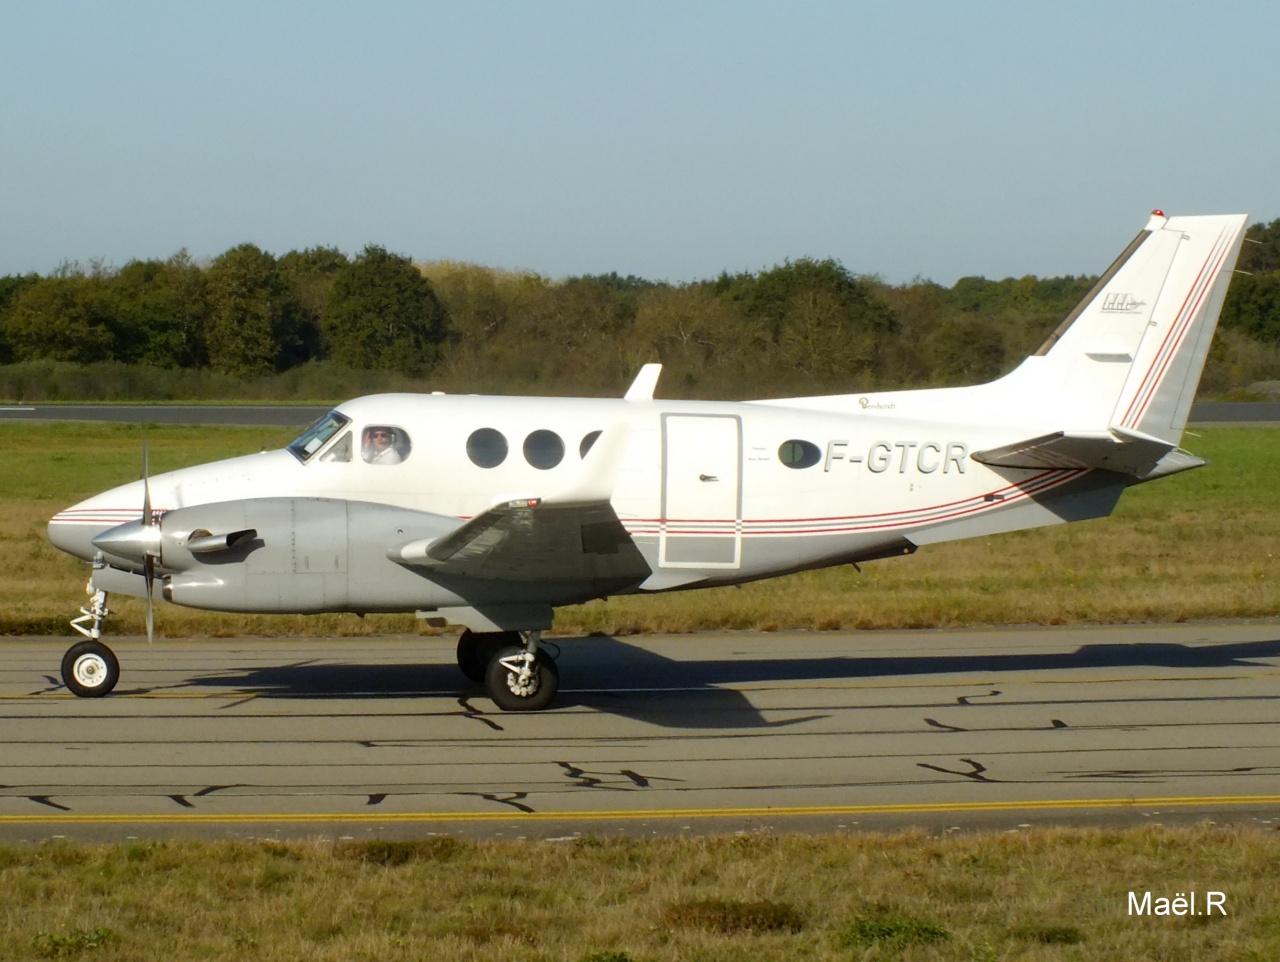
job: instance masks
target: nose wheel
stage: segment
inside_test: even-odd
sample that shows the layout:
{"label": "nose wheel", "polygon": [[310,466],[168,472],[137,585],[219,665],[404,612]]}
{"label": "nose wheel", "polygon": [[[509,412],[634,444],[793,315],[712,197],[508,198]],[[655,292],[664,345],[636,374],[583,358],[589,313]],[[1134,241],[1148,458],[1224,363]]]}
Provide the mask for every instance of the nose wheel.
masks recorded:
{"label": "nose wheel", "polygon": [[82,697],[103,697],[114,689],[119,679],[119,664],[115,655],[108,646],[97,640],[85,640],[77,643],[67,650],[62,659],[61,674],[65,686],[76,695]]}
{"label": "nose wheel", "polygon": [[[91,578],[86,590],[89,597],[89,606],[80,608],[80,615],[71,621],[71,627],[87,639],[77,643],[67,650],[61,662],[61,674],[63,682],[70,691],[80,697],[103,697],[114,689],[119,679],[119,662],[113,651],[101,641],[102,623],[110,614],[107,604],[107,592],[94,588]],[[103,566],[100,555],[94,564],[95,570]]]}

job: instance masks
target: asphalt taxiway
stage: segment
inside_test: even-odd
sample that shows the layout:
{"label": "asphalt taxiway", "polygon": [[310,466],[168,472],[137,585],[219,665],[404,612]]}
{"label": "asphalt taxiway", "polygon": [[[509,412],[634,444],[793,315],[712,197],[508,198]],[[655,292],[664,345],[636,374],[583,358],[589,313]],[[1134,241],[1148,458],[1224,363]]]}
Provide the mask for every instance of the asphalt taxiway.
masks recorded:
{"label": "asphalt taxiway", "polygon": [[115,838],[193,833],[214,837],[411,836],[443,831],[502,837],[791,829],[833,830],[921,825],[933,829],[1083,822],[1130,823],[1195,819],[1271,824],[1280,807],[1280,624],[1218,624],[1111,628],[727,634],[559,639],[562,692],[552,710],[531,714],[502,713],[455,668],[452,637],[289,639],[114,640],[123,673],[117,692],[101,700],[68,695],[56,673],[66,639],[24,638],[0,641],[0,839]]}

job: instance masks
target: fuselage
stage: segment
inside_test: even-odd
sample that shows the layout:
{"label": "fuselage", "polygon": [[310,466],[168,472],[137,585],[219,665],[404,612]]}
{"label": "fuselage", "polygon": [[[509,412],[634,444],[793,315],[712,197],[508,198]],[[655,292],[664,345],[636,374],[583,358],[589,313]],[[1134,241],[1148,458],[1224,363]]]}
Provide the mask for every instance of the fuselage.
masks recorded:
{"label": "fuselage", "polygon": [[[502,502],[551,498],[581,483],[588,451],[599,437],[624,425],[627,435],[611,481],[609,503],[650,570],[632,584],[573,584],[553,589],[553,605],[619,591],[654,591],[747,581],[787,572],[909,552],[920,544],[1065,520],[1060,501],[1105,515],[1124,484],[1104,473],[1069,468],[997,469],[970,459],[971,452],[1009,440],[1011,427],[928,419],[916,421],[879,402],[841,403],[822,410],[784,404],[379,394],[343,403],[316,429],[286,448],[172,471],[148,479],[151,506],[158,517],[192,517],[191,508],[242,502],[272,505],[312,500],[365,507],[344,509],[349,557],[335,563],[337,569],[360,566],[359,578],[346,573],[344,586],[283,610],[408,610],[495,601],[493,586],[446,584],[419,570],[410,577],[385,552],[397,538],[435,537]],[[101,553],[92,541],[106,529],[141,518],[144,485],[140,480],[111,489],[54,516],[48,531],[53,544],[88,561]],[[138,565],[106,556],[109,565],[136,572]],[[521,598],[533,589],[509,585],[508,595]],[[372,447],[371,436],[381,435],[382,455]],[[199,607],[219,607],[192,595]],[[413,526],[417,513],[432,522]],[[386,457],[387,436],[396,448]],[[156,573],[167,574],[163,556]]]}

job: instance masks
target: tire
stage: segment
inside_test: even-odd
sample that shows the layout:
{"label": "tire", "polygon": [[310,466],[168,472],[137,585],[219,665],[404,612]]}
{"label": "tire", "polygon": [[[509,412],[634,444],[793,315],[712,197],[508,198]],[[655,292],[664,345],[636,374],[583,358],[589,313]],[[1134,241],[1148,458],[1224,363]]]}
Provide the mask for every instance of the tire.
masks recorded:
{"label": "tire", "polygon": [[517,632],[476,632],[466,629],[459,638],[457,649],[457,662],[460,669],[469,680],[478,683],[485,683],[488,665],[498,650],[511,645],[519,645],[521,640]]}
{"label": "tire", "polygon": [[524,646],[509,646],[498,651],[489,663],[486,675],[486,687],[488,695],[502,711],[537,711],[547,707],[553,700],[558,690],[559,672],[554,660],[544,651],[537,652],[528,691],[522,692],[514,688],[518,676],[501,663],[503,659],[524,654]]}
{"label": "tire", "polygon": [[114,689],[119,679],[119,663],[111,649],[101,642],[88,640],[77,643],[67,650],[61,662],[61,674],[63,682],[71,692],[80,697],[103,697]]}

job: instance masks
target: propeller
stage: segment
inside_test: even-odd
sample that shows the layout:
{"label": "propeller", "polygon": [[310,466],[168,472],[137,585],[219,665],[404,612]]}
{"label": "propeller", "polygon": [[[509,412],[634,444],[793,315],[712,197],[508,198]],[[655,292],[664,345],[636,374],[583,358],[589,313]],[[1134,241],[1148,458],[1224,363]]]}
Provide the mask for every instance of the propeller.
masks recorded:
{"label": "propeller", "polygon": [[160,521],[154,516],[149,487],[149,451],[147,439],[144,434],[142,441],[142,466],[141,479],[143,486],[142,515],[140,519],[115,526],[91,538],[92,543],[106,554],[140,565],[144,579],[146,602],[146,624],[148,643],[154,642],[154,601],[153,594],[156,564],[161,557],[162,550]]}
{"label": "propeller", "polygon": [[[156,554],[159,550],[160,541],[158,529],[147,539],[147,543],[156,545],[154,551],[150,549],[144,551],[142,560],[146,594],[146,629],[149,644],[154,643],[154,601],[152,592],[154,583]],[[144,528],[158,528],[158,523],[153,517],[149,487],[149,453],[147,440],[144,435],[142,447],[142,467],[143,497],[142,524]]]}

